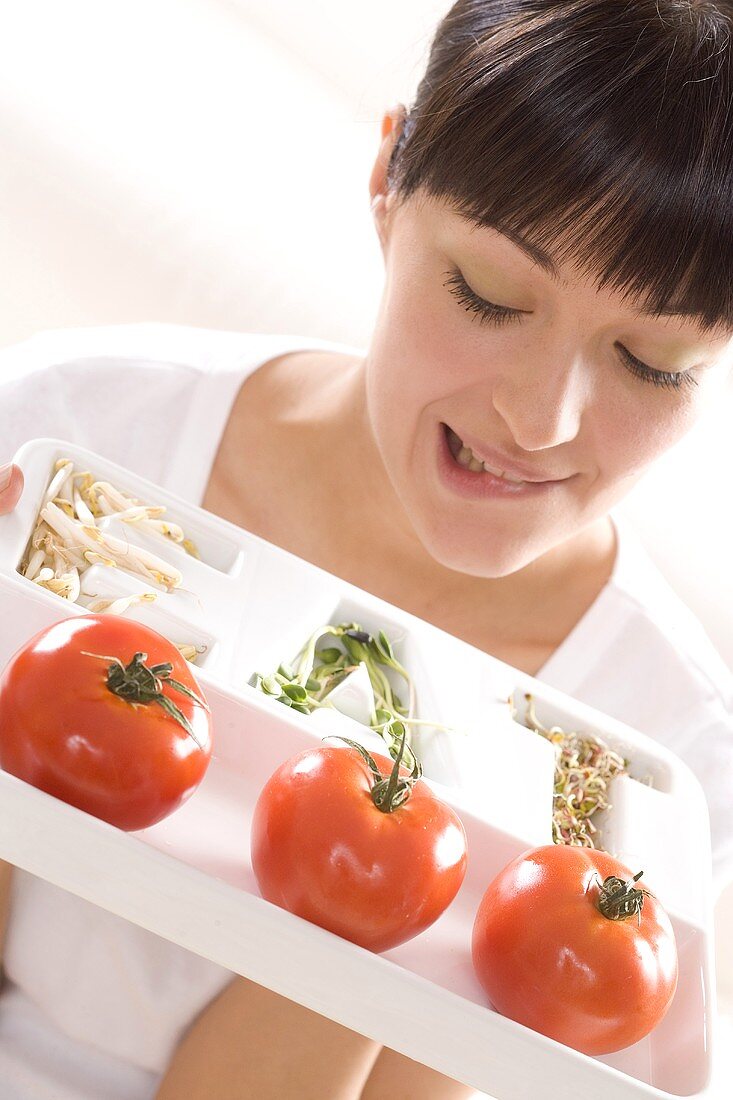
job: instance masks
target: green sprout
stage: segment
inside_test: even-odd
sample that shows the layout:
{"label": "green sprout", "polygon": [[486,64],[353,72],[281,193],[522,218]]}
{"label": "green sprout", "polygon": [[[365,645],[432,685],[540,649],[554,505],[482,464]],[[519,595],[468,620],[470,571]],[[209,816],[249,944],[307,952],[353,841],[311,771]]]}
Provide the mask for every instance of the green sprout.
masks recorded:
{"label": "green sprout", "polygon": [[[392,645],[382,629],[374,636],[354,622],[323,625],[312,633],[291,664],[281,662],[276,672],[268,676],[255,672],[255,687],[299,713],[309,714],[321,706],[336,709],[328,697],[331,691],[363,662],[367,670],[372,690],[372,711],[369,726],[382,737],[391,756],[395,758],[399,751],[404,728],[406,733],[403,762],[410,770],[415,766],[415,759],[409,746],[411,726],[428,725],[435,729],[452,730],[448,727],[414,717],[416,702],[414,684],[408,672],[396,658]],[[389,668],[404,680],[407,702],[395,691],[386,672]],[[319,640],[327,635],[333,636],[341,644],[317,648]]]}

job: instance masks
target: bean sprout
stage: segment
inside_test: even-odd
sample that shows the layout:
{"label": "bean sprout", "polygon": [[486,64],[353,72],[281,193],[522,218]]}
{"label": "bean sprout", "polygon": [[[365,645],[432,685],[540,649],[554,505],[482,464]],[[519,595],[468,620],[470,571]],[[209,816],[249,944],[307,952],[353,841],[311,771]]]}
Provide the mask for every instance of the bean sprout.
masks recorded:
{"label": "bean sprout", "polygon": [[[165,506],[147,505],[121,492],[107,481],[95,479],[90,471],[76,470],[70,458],[60,458],[56,462],[42,501],[19,571],[27,579],[73,603],[78,602],[81,595],[83,573],[95,563],[117,568],[170,592],[180,587],[183,579],[181,571],[154,553],[136,546],[106,529],[100,529],[99,522],[109,517],[134,525],[164,543],[174,543],[200,561],[198,550],[179,525],[161,518],[166,510]],[[133,605],[153,602],[159,594],[154,590],[133,595],[117,597],[103,595],[88,605],[88,610],[97,613],[123,613]],[[207,648],[184,643],[178,647],[187,659],[192,661]]]}

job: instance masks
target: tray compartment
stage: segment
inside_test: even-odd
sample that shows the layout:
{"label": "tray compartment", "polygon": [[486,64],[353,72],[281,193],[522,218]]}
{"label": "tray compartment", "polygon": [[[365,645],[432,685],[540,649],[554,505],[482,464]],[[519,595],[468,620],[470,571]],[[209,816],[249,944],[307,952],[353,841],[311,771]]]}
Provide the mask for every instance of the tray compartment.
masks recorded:
{"label": "tray compartment", "polygon": [[[397,609],[348,584],[339,578],[263,541],[260,556],[250,588],[247,617],[237,641],[238,658],[245,669],[241,683],[254,684],[256,673],[266,676],[273,673],[282,662],[295,666],[295,658],[312,634],[322,626],[354,621],[371,634],[383,629],[393,646],[396,658],[408,669],[417,689],[417,717],[427,716],[441,721],[425,667],[416,644]],[[380,666],[404,706],[408,701],[407,684],[394,670]],[[342,645],[341,641],[325,631],[319,638],[317,648]]]}
{"label": "tray compartment", "polygon": [[243,549],[234,543],[214,535],[193,518],[177,519],[171,515],[168,508],[161,518],[181,526],[187,538],[191,539],[200,556],[191,555],[180,543],[159,537],[134,523],[128,523],[114,515],[97,520],[97,525],[101,531],[107,530],[113,535],[122,539],[126,533],[134,545],[158,555],[178,568],[184,574],[184,583],[188,583],[190,570],[193,566],[205,571],[211,570],[231,576],[237,575],[242,567]]}
{"label": "tray compartment", "polygon": [[[535,715],[544,727],[560,726],[565,732],[576,731],[597,736],[630,761],[629,771],[633,778],[661,792],[671,793],[673,785],[673,769],[667,754],[662,755],[638,744],[634,737],[634,731],[620,723],[612,720],[599,721],[597,717],[578,725],[577,706],[568,697],[548,705],[544,698],[545,686],[518,672],[516,678],[520,683],[512,693],[516,714],[516,720],[524,724],[526,712],[525,691],[530,691],[535,702]],[[609,724],[614,731],[613,740],[609,740],[608,732]],[[627,729],[631,737],[624,736]]]}
{"label": "tray compartment", "polygon": [[[96,480],[108,481],[121,492],[149,505],[162,505],[167,507],[162,519],[181,525],[186,536],[192,539],[201,557],[201,565],[229,576],[236,576],[242,566],[243,552],[241,543],[224,532],[216,522],[209,523],[195,514],[202,511],[159,488],[153,483],[87,450],[60,440],[43,438],[29,441],[20,448],[13,459],[23,470],[26,485],[19,504],[9,517],[3,517],[3,561],[10,561],[13,569],[18,570],[35,526],[41,503],[53,477],[55,462],[62,457],[73,461],[75,471],[89,470]],[[198,561],[181,547],[152,535],[144,535],[145,547],[165,558],[169,554],[171,563],[183,569],[188,560]]]}
{"label": "tray compartment", "polygon": [[[426,776],[461,790],[463,801],[478,813],[523,838],[527,846],[551,842],[551,817],[554,763],[554,749],[543,739],[511,719],[502,680],[487,667],[491,658],[425,623],[362,592],[359,599],[348,590],[335,602],[325,603],[333,594],[333,585],[327,585],[327,594],[318,590],[319,607],[315,608],[314,592],[309,590],[310,623],[279,633],[280,621],[273,623],[273,638],[283,637],[282,643],[266,641],[270,662],[258,664],[256,671],[266,674],[274,671],[282,660],[292,664],[301,645],[319,625],[356,622],[372,635],[383,629],[391,643],[396,658],[410,674],[415,688],[415,717],[451,727],[446,731],[427,726],[412,726],[411,739]],[[355,719],[362,710],[364,725],[352,720],[349,736],[377,751],[387,751],[378,735],[371,732],[366,720],[364,692],[355,690],[346,702],[346,711]],[[453,677],[450,683],[470,685],[464,693],[443,689],[441,706],[432,682],[446,677],[448,669]],[[321,708],[309,715],[294,715],[330,733],[329,711]],[[334,707],[341,707],[352,675],[363,682],[367,675],[361,668],[335,688]],[[393,669],[383,669],[404,704],[408,699],[405,682]],[[426,651],[441,670],[441,677],[429,677]],[[319,638],[318,648],[337,644],[339,640],[330,633]],[[277,608],[288,603],[291,593],[278,591]],[[276,699],[264,697],[271,708],[284,707]],[[522,775],[521,798],[513,777]],[[247,683],[254,689],[254,672]]]}
{"label": "tray compartment", "polygon": [[[705,899],[699,890],[691,889],[686,875],[680,869],[693,866],[709,843],[707,823],[703,814],[707,808],[700,806],[696,814],[681,814],[678,801],[666,793],[655,789],[628,776],[616,776],[611,784],[609,791],[610,808],[596,815],[599,829],[597,845],[614,855],[633,871],[644,870],[644,879],[652,890],[693,923],[704,922]],[[675,853],[675,859],[670,859],[670,852]]]}
{"label": "tray compartment", "polygon": [[[5,602],[15,609],[23,608],[23,620],[27,627],[21,632],[0,625],[0,672],[15,651],[39,631],[66,618],[87,613],[87,608],[83,602],[72,603],[16,575],[11,578],[3,578]],[[197,648],[196,657],[188,662],[198,669],[205,668],[215,673],[220,666],[222,654],[220,642],[213,634],[180,619],[154,604],[136,604],[125,610],[124,617],[153,629],[175,644],[191,644]],[[140,590],[129,578],[115,570],[110,570],[110,589],[106,584],[103,590],[113,597],[131,594]]]}
{"label": "tray compartment", "polygon": [[629,760],[629,774],[616,776],[608,786],[609,808],[598,813],[593,820],[599,831],[594,841],[633,870],[644,869],[646,882],[665,904],[694,923],[704,925],[711,902],[710,884],[700,864],[700,852],[710,851],[709,817],[704,792],[689,770],[668,750],[626,725],[558,692],[547,685],[517,673],[520,685],[516,690],[517,720],[525,715],[524,692],[529,691],[534,697],[536,718],[547,728],[559,726],[566,731],[578,731],[595,735]]}
{"label": "tray compartment", "polygon": [[72,615],[83,615],[86,609],[79,604],[71,604],[65,609],[66,601],[17,575],[7,577],[0,575],[0,673],[15,652],[36,634],[50,625]]}
{"label": "tray compartment", "polygon": [[266,676],[272,674],[282,662],[291,663],[312,632],[331,621],[329,617],[337,597],[341,582],[335,577],[312,566],[275,546],[262,542],[250,579],[247,601],[233,648],[232,683],[237,687],[254,684],[256,673]]}
{"label": "tray compartment", "polygon": [[[351,591],[347,591],[337,602],[326,621],[332,623],[355,622],[374,637],[382,629],[390,642],[396,659],[410,675],[415,690],[415,717],[440,722],[444,721],[421,654],[419,641],[408,625],[394,614],[395,609],[388,615],[381,611],[381,600],[375,608],[362,598],[355,598]],[[393,669],[379,665],[403,706],[407,707],[409,702],[409,691],[403,678]],[[326,646],[337,643],[333,636],[327,635],[319,645]]]}
{"label": "tray compartment", "polygon": [[108,570],[143,586],[143,590],[154,590],[159,593],[158,606],[163,606],[171,613],[201,627],[223,618],[222,610],[228,607],[233,614],[239,614],[238,602],[230,578],[212,570],[207,564],[192,557],[171,544],[179,557],[174,560],[174,556],[153,545],[153,540],[144,535],[137,527],[110,517],[111,522],[101,530],[107,530],[121,541],[133,547],[150,550],[161,555],[163,559],[181,570],[183,579],[180,585],[172,589],[125,570],[101,565],[91,567]]}
{"label": "tray compartment", "polygon": [[[75,614],[85,614],[102,594],[110,600],[151,590],[149,585],[115,569],[102,566],[92,566],[85,574],[79,600],[73,603],[19,577],[17,582],[26,590],[30,587],[40,598],[41,606],[50,610],[39,612],[39,621],[55,622]],[[162,592],[155,602],[134,604],[125,609],[123,618],[140,623],[156,631],[173,643],[192,645],[196,648],[196,656],[188,662],[199,668],[205,667],[215,671],[221,662],[221,649],[219,641],[213,634],[167,610]]]}

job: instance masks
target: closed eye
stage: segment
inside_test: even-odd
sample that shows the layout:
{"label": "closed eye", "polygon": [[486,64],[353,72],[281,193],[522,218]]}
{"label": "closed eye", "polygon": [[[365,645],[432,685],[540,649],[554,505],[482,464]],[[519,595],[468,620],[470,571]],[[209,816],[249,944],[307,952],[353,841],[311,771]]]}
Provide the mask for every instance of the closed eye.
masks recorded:
{"label": "closed eye", "polygon": [[488,322],[496,325],[500,325],[521,317],[526,311],[519,310],[495,304],[480,297],[469,287],[459,270],[455,269],[444,273],[448,277],[444,284],[468,312],[472,312],[478,316],[481,322]]}
{"label": "closed eye", "polygon": [[[528,312],[498,305],[482,298],[469,287],[462,275],[457,269],[443,273],[448,276],[444,284],[468,312],[478,316],[480,323],[489,323],[497,326],[519,319]],[[680,372],[668,372],[652,368],[635,357],[622,344],[617,344],[624,366],[639,379],[657,386],[678,391],[686,387],[692,388],[698,385],[697,379],[691,370]]]}
{"label": "closed eye", "polygon": [[651,368],[631,354],[623,345],[617,344],[625,365],[636,376],[655,385],[675,390],[679,390],[685,387],[694,387],[698,385],[698,381],[692,370],[676,372],[668,372]]}

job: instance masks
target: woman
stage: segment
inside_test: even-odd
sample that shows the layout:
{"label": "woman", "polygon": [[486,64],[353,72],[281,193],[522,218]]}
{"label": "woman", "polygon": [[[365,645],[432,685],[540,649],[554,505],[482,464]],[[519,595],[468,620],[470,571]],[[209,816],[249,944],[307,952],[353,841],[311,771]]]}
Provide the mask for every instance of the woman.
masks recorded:
{"label": "woman", "polygon": [[[387,276],[372,341],[366,351],[310,340],[209,333],[134,325],[74,335],[49,333],[5,354],[14,370],[0,402],[9,453],[30,435],[55,434],[93,447],[188,495],[198,503],[530,673],[538,675],[663,741],[684,756],[702,778],[710,804],[717,882],[733,868],[733,692],[730,675],[699,625],[609,514],[654,461],[677,442],[721,396],[733,359],[733,158],[732,5],[726,1],[459,0],[440,24],[414,104],[387,112],[369,185]],[[209,991],[181,1026],[162,1073],[104,1096],[307,1098],[454,1100],[472,1090],[249,982],[211,969],[189,975]],[[50,899],[49,888],[15,872],[5,959],[13,997],[35,979],[29,957],[39,939],[23,932]],[[138,381],[157,384],[165,423],[137,408],[133,449],[127,421]],[[190,368],[205,375],[219,359],[227,363],[217,382],[216,437]],[[81,922],[81,909],[59,892],[50,924]],[[22,487],[15,467],[1,507],[12,508]],[[86,1017],[69,1040],[102,1041]],[[154,465],[167,440],[177,464]],[[669,693],[647,698],[652,672]],[[186,444],[195,431],[204,448],[190,459]],[[170,362],[184,362],[190,370],[171,377]],[[90,929],[109,917],[91,908]],[[67,1005],[55,1022],[71,1031]],[[111,1055],[136,1061],[134,1048]],[[159,1016],[174,1009],[161,995]],[[103,391],[89,393],[92,374]]]}

